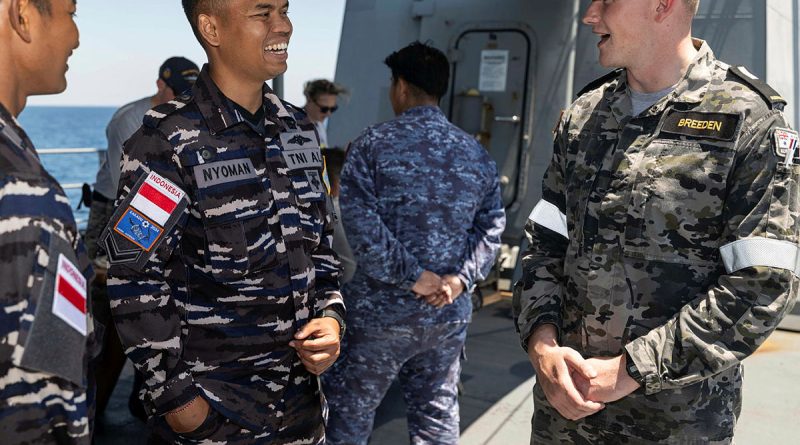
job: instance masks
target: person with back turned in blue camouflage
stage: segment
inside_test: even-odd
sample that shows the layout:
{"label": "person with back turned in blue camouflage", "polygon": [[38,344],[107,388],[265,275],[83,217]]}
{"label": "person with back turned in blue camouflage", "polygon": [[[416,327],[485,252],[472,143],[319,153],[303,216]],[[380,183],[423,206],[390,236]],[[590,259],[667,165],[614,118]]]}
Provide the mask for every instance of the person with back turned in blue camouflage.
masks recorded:
{"label": "person with back turned in blue camouflage", "polygon": [[79,35],[74,19],[76,8],[74,0],[0,0],[0,157],[0,338],[0,442],[10,445],[31,444],[88,445],[91,441],[90,407],[93,395],[87,377],[88,362],[95,345],[87,284],[92,279],[92,270],[66,195],[55,179],[44,169],[31,141],[16,120],[31,95],[62,93],[66,87],[67,60],[78,45]]}
{"label": "person with back turned in blue camouflage", "polygon": [[475,139],[449,122],[437,105],[448,86],[449,66],[446,56],[436,48],[416,42],[388,56],[385,61],[392,74],[389,97],[397,118],[368,128],[351,145],[341,177],[341,211],[347,237],[358,263],[353,279],[343,287],[349,312],[341,359],[322,379],[331,408],[328,444],[366,444],[372,429],[375,411],[393,380],[398,377],[406,400],[410,440],[414,444],[457,444],[459,436],[458,384],[467,328],[473,308],[469,292],[486,277],[495,260],[505,222],[496,164]]}
{"label": "person with back turned in blue camouflage", "polygon": [[531,246],[523,256],[523,278],[515,285],[514,302],[517,329],[537,374],[531,444],[731,444],[742,405],[742,361],[759,349],[797,299],[800,270],[800,155],[797,132],[789,129],[782,110],[787,101],[743,67],[730,66],[716,59],[708,44],[692,37],[692,24],[699,0],[619,0],[591,2],[582,21],[597,35],[601,66],[620,68],[588,85],[562,116],[555,130],[552,161],[543,180],[542,200],[533,208],[526,230]]}
{"label": "person with back turned in blue camouflage", "polygon": [[338,283],[339,265],[331,246],[332,228],[322,176],[322,158],[314,128],[301,109],[279,99],[264,82],[285,72],[292,29],[287,0],[182,0],[186,15],[208,58],[190,94],[148,111],[143,125],[124,145],[117,210],[100,238],[109,256],[108,291],[115,323],[126,353],[145,378],[145,398],[151,444],[256,444],[323,443],[326,406],[317,379],[338,357],[344,310]]}

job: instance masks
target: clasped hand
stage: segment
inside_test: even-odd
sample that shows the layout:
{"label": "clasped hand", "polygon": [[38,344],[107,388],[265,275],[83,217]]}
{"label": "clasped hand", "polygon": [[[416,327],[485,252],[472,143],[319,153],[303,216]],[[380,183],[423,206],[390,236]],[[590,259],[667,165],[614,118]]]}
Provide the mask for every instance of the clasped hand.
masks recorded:
{"label": "clasped hand", "polygon": [[451,275],[440,276],[430,271],[424,271],[419,278],[412,289],[418,298],[422,298],[429,304],[437,308],[441,308],[454,302],[457,297],[464,291],[464,285],[458,277]]}
{"label": "clasped hand", "polygon": [[556,345],[554,327],[552,332],[545,331],[545,335],[532,335],[529,344],[529,357],[536,372],[537,380],[551,405],[564,417],[571,420],[577,420],[594,414],[605,408],[605,403],[613,402],[627,396],[638,388],[639,384],[628,375],[625,369],[625,355],[585,359],[574,349]]}

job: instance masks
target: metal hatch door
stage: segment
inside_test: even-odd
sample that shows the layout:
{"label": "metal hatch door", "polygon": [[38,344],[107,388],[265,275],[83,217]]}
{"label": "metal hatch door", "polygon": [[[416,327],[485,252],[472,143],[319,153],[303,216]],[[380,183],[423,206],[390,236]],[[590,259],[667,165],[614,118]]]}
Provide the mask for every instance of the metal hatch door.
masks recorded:
{"label": "metal hatch door", "polygon": [[489,28],[478,25],[466,28],[459,35],[449,50],[453,65],[451,86],[445,107],[452,122],[477,138],[496,162],[500,173],[504,206],[508,208],[516,201],[520,192],[523,148],[528,144],[531,124],[529,113],[531,100],[533,40],[523,25],[511,24],[507,27],[499,26]]}

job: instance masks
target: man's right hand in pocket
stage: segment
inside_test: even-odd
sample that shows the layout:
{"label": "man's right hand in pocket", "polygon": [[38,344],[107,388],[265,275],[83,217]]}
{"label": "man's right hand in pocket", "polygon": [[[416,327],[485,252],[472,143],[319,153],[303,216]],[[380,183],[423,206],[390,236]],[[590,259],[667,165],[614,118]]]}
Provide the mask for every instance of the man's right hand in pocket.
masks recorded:
{"label": "man's right hand in pocket", "polygon": [[179,408],[165,415],[165,420],[175,433],[182,434],[194,431],[201,426],[210,413],[210,406],[203,397],[197,396],[191,401]]}

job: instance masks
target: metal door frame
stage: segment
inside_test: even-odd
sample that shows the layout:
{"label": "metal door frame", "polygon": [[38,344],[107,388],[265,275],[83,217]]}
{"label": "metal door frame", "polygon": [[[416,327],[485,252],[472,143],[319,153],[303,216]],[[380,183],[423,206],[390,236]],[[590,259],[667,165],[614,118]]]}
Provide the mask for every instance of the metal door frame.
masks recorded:
{"label": "metal door frame", "polygon": [[[520,119],[521,129],[518,142],[517,165],[518,171],[511,200],[504,208],[509,209],[518,203],[520,192],[520,188],[523,184],[523,171],[528,170],[522,164],[525,152],[528,147],[525,143],[527,138],[529,145],[533,143],[533,93],[535,82],[532,78],[535,72],[533,68],[537,54],[535,37],[531,29],[527,24],[520,22],[506,22],[482,24],[476,22],[463,25],[449,46],[451,53],[455,53],[458,57],[451,57],[451,74],[448,110],[448,118],[452,119],[455,99],[455,88],[457,77],[457,68],[460,57],[459,46],[463,37],[469,34],[476,33],[507,32],[520,34],[525,40],[527,44],[527,63],[525,68],[524,81],[525,88],[523,93],[521,114]],[[525,132],[527,127],[530,132]]]}

